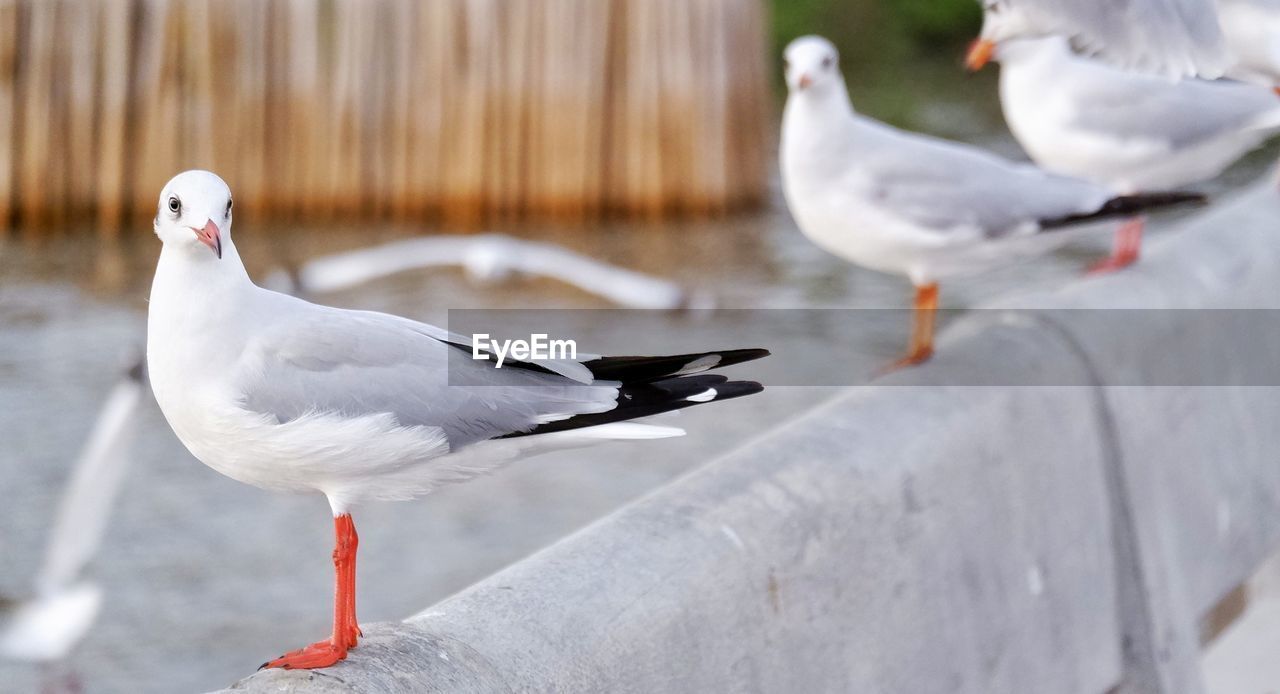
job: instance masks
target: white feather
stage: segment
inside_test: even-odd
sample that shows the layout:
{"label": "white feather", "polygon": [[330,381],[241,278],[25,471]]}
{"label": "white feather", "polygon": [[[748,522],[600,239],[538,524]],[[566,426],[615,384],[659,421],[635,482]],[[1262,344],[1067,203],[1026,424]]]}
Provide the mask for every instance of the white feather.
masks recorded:
{"label": "white feather", "polygon": [[717,391],[714,388],[710,388],[703,392],[686,397],[685,400],[692,402],[703,403],[713,401],[717,395]]}

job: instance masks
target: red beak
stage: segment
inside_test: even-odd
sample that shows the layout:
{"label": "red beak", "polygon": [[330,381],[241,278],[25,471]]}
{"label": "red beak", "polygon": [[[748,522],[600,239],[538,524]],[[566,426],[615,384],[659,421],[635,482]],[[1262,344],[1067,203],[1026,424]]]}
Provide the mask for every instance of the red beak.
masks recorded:
{"label": "red beak", "polygon": [[971,71],[977,71],[983,68],[992,58],[994,54],[996,46],[994,42],[983,39],[977,39],[970,46],[967,53],[965,61],[966,67]]}
{"label": "red beak", "polygon": [[206,224],[203,228],[190,227],[195,233],[198,239],[213,250],[220,260],[222,256],[222,248],[219,228],[214,223],[212,220],[208,220]]}
{"label": "red beak", "polygon": [[798,82],[799,89],[803,90],[808,88],[812,83],[812,79],[806,74],[802,74]]}

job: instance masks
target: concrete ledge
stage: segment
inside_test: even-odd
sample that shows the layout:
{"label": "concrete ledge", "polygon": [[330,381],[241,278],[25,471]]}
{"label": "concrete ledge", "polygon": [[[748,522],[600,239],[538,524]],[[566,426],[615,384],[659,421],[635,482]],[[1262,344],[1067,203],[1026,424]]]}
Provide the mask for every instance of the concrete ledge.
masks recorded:
{"label": "concrete ledge", "polygon": [[[267,671],[240,681],[230,691],[437,692],[758,691],[975,692],[1198,692],[1196,619],[1280,543],[1279,388],[908,387],[945,380],[945,373],[1000,373],[996,383],[1107,383],[1114,370],[1203,369],[1206,354],[1229,354],[1236,360],[1268,358],[1276,343],[1232,333],[1179,341],[1178,314],[1171,310],[1164,334],[1101,334],[1057,311],[1007,320],[990,311],[949,331],[937,361],[871,387],[857,388],[516,565],[399,624],[371,625],[362,646],[338,667],[311,673]],[[1136,270],[1009,304],[1008,308],[1134,305],[1171,308],[1274,307],[1280,284],[1280,245],[1273,236],[1280,200],[1271,190],[1257,190],[1189,222],[1181,232],[1160,240]]]}

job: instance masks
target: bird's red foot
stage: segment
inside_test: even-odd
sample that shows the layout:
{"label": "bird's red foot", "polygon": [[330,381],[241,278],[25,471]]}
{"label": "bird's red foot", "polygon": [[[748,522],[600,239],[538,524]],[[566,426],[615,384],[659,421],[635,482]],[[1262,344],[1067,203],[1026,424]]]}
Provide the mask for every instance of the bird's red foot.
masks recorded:
{"label": "bird's red foot", "polygon": [[1110,273],[1130,266],[1137,262],[1141,250],[1145,219],[1140,217],[1125,222],[1116,231],[1113,251],[1109,257],[1089,267],[1086,274],[1093,275]]}
{"label": "bird's red foot", "polygon": [[1136,263],[1139,257],[1135,251],[1131,253],[1122,253],[1114,254],[1105,259],[1090,266],[1087,271],[1087,275],[1098,275],[1111,273],[1128,267]]}
{"label": "bird's red foot", "polygon": [[[263,664],[259,669],[273,668],[292,669],[315,669],[329,667],[346,658],[349,646],[347,644],[335,645],[332,640],[326,640],[309,645],[304,648],[288,652],[278,658]],[[354,634],[349,642],[352,647],[355,643]],[[359,631],[357,626],[354,631]]]}
{"label": "bird's red foot", "polygon": [[347,630],[347,637],[346,644],[347,648],[354,648],[357,644],[358,638],[363,637],[363,633],[358,625],[352,624]]}
{"label": "bird's red foot", "polygon": [[891,363],[880,369],[875,375],[882,376],[903,369],[919,365],[929,360],[933,356],[933,351],[932,347],[923,347],[913,351],[902,358]]}
{"label": "bird's red foot", "polygon": [[346,658],[349,649],[356,647],[358,640],[363,634],[356,619],[355,598],[355,561],[358,539],[350,514],[335,515],[335,531],[336,539],[333,557],[335,572],[334,624],[331,638],[285,654],[262,665],[259,669],[271,668],[294,669],[315,669],[329,667]]}

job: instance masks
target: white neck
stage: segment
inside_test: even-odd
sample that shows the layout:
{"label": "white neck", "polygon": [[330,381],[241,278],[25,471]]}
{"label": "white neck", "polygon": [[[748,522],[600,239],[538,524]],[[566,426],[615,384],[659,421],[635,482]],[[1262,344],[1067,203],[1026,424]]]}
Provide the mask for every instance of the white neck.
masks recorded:
{"label": "white neck", "polygon": [[848,164],[853,153],[847,150],[855,143],[859,127],[856,115],[843,82],[837,82],[820,88],[790,93],[784,108],[781,138],[781,161],[784,187],[799,182],[798,179],[808,175],[827,175],[829,169],[839,171]]}
{"label": "white neck", "polygon": [[784,134],[789,124],[793,130],[810,129],[816,124],[831,124],[853,118],[855,112],[844,84],[837,78],[833,83],[812,87],[806,90],[790,92],[784,108],[783,122]]}
{"label": "white neck", "polygon": [[[163,246],[152,287],[152,302],[157,298],[156,293],[161,286],[180,288],[188,286],[210,290],[217,288],[232,288],[245,284],[252,284],[232,239],[228,236],[222,243],[222,257],[218,258],[212,251],[202,246],[197,248],[172,248],[167,245]],[[209,291],[197,292],[206,296]]]}
{"label": "white neck", "polygon": [[255,287],[249,278],[234,244],[229,237],[223,242],[221,259],[205,248],[177,248],[163,247],[157,266],[148,306],[148,351],[154,350],[158,338],[169,344],[186,342],[185,338],[210,333],[230,335],[241,314],[245,298]]}

